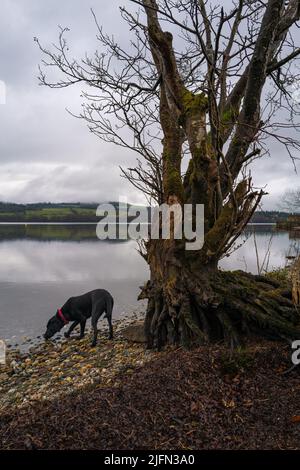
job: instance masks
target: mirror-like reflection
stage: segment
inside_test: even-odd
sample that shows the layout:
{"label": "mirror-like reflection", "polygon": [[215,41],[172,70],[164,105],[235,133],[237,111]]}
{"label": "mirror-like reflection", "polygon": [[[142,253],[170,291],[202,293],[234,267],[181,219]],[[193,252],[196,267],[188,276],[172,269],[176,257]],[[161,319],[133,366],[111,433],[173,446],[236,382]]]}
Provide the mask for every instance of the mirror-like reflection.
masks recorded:
{"label": "mirror-like reflection", "polygon": [[[74,225],[70,224],[54,225],[2,225],[0,227],[0,337],[15,342],[25,335],[34,337],[41,334],[48,319],[67,298],[99,287],[108,289],[115,299],[114,318],[144,309],[145,303],[136,301],[140,285],[149,278],[148,267],[137,251],[136,241],[117,241],[111,242],[98,240],[95,231],[95,225]],[[297,234],[276,231],[273,225],[252,225],[247,228],[236,244],[241,246],[228,257],[221,261],[220,267],[224,269],[241,269],[255,273],[260,269],[263,271],[285,266],[288,258],[294,256],[297,252],[300,241]]]}
{"label": "mirror-like reflection", "polygon": [[286,266],[288,261],[287,257],[292,257],[297,255],[299,251],[299,246],[300,238],[298,239],[291,233],[284,231],[277,231],[275,225],[253,225],[248,226],[244,231],[243,235],[237,240],[238,249],[222,260],[220,266],[224,269],[229,270],[240,269],[257,274],[259,270],[263,272],[280,268]]}
{"label": "mirror-like reflection", "polygon": [[95,227],[97,226],[93,223],[89,224],[77,223],[56,223],[48,224],[46,223],[42,224],[38,223],[24,224],[6,224],[0,223],[0,241],[9,240],[25,239],[29,240],[50,241],[54,240],[67,241],[77,241],[92,240],[97,241]]}

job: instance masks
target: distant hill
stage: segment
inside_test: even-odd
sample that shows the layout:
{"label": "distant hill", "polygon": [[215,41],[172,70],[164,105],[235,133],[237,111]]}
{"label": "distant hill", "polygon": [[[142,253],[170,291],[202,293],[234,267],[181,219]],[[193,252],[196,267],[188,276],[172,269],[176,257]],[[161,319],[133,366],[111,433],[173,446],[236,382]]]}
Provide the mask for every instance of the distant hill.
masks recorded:
{"label": "distant hill", "polygon": [[[41,203],[21,204],[5,202],[0,202],[0,222],[87,222],[97,222],[101,219],[96,214],[97,203],[82,203],[78,202],[70,203]],[[252,223],[276,223],[280,220],[285,221],[290,214],[278,211],[256,211],[251,220]],[[128,204],[129,205],[122,204],[119,211],[126,211],[127,207],[131,206],[138,210],[140,206]],[[117,208],[119,203],[112,200],[111,204]]]}

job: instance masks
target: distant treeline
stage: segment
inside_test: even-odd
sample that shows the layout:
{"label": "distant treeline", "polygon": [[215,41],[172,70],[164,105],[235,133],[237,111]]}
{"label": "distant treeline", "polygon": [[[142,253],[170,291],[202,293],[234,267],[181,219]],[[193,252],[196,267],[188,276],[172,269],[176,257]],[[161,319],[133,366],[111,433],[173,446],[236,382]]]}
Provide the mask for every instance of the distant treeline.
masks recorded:
{"label": "distant treeline", "polygon": [[290,214],[286,212],[278,211],[256,211],[251,220],[252,223],[276,223],[280,220],[286,220],[289,216]]}
{"label": "distant treeline", "polygon": [[[98,204],[94,203],[41,203],[21,204],[4,202],[0,202],[0,222],[98,222],[101,218],[95,214]],[[275,223],[281,220],[286,220],[289,214],[285,212],[275,211],[257,211],[252,218],[250,222],[257,223]],[[124,212],[128,206],[123,204],[119,210]],[[117,208],[119,202],[110,202]],[[134,206],[137,210],[139,206]]]}

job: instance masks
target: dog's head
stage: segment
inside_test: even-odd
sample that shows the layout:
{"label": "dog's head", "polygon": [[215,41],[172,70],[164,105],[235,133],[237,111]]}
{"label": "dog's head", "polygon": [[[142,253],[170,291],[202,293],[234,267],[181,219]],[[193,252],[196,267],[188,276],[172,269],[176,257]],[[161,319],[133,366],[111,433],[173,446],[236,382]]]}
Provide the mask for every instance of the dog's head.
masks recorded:
{"label": "dog's head", "polygon": [[46,331],[44,335],[44,337],[47,341],[49,339],[62,329],[64,325],[64,323],[62,319],[57,314],[50,318],[47,324]]}

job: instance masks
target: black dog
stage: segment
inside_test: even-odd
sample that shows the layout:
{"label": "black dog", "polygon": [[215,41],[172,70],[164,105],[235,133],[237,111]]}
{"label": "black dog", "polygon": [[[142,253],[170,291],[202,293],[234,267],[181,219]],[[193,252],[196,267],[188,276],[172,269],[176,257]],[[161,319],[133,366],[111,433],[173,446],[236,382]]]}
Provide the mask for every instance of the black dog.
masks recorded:
{"label": "black dog", "polygon": [[69,298],[66,302],[47,323],[47,329],[44,337],[46,340],[52,337],[56,333],[62,329],[64,325],[65,325],[71,321],[73,322],[68,331],[65,333],[65,337],[69,337],[74,328],[80,323],[80,334],[79,338],[83,338],[87,319],[90,317],[94,335],[93,336],[92,346],[95,346],[97,341],[97,323],[101,315],[106,312],[105,318],[107,318],[109,326],[109,338],[113,339],[112,314],[114,300],[110,293],[102,289],[97,289],[79,296]]}

